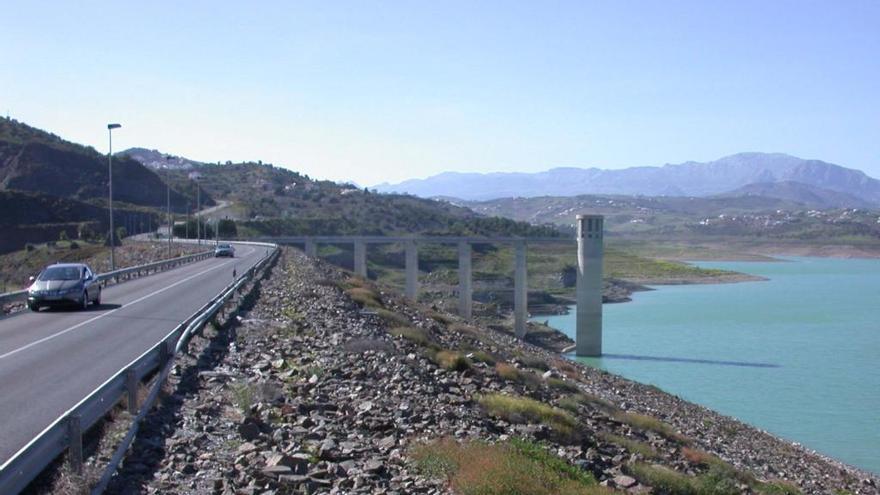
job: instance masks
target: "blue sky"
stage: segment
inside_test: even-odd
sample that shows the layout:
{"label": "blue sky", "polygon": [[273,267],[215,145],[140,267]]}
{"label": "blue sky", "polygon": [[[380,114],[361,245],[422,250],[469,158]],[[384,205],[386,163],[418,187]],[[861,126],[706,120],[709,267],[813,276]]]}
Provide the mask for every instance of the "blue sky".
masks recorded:
{"label": "blue sky", "polygon": [[650,1],[554,2],[260,2],[184,1],[53,2],[0,0],[0,112],[106,152],[106,122],[119,121],[125,126],[114,134],[114,148],[142,146],[206,161],[260,159],[323,178],[369,184],[430,175],[444,171],[537,171],[559,166],[615,168],[713,159],[740,151],[784,152],[858,168],[880,178],[880,2],[873,0]]}

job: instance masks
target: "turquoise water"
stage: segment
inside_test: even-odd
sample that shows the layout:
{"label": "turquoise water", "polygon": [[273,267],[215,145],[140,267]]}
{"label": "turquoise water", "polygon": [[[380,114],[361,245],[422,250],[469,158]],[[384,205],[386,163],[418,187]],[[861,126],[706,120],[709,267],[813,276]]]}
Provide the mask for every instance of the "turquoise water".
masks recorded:
{"label": "turquoise water", "polygon": [[[703,267],[728,269],[767,277],[769,281],[714,285],[663,286],[654,291],[636,293],[631,303],[604,305],[604,357],[576,359],[637,381],[650,384],[856,466],[880,475],[880,260],[847,260],[808,258],[787,258],[788,262],[714,262],[696,263]],[[570,315],[535,317],[573,336],[575,317]]]}

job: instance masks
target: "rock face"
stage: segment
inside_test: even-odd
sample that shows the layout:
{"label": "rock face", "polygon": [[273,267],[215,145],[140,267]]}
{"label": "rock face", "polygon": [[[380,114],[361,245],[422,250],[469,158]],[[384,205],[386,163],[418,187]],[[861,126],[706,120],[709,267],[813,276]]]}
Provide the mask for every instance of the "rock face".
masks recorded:
{"label": "rock face", "polygon": [[[418,471],[410,458],[411,446],[441,438],[503,442],[512,437],[534,441],[611,489],[641,494],[651,489],[629,466],[646,460],[689,475],[707,472],[709,451],[758,480],[786,480],[816,494],[842,488],[855,493],[877,493],[876,479],[658,390],[575,364],[503,333],[472,326],[429,308],[411,306],[396,296],[292,250],[287,250],[262,286],[255,304],[227,325],[196,340],[174,373],[169,394],[149,417],[109,493],[448,493],[451,489],[445,479],[433,479]],[[577,428],[565,435],[533,418],[493,413],[481,405],[481,398],[495,394],[524,397],[546,404],[577,423]],[[657,426],[635,412],[663,419],[669,424]],[[743,483],[737,491],[753,491]]]}

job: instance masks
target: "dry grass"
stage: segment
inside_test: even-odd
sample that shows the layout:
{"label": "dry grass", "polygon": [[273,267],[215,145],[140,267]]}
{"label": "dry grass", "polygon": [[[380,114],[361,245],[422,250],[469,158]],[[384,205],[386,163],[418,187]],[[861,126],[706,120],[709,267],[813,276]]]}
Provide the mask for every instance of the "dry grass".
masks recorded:
{"label": "dry grass", "polygon": [[500,378],[510,381],[524,384],[533,387],[539,386],[541,382],[541,378],[533,372],[527,371],[522,371],[507,363],[500,362],[495,365],[495,369]]}
{"label": "dry grass", "polygon": [[581,436],[576,419],[566,411],[526,397],[500,394],[487,394],[479,397],[478,401],[489,415],[513,423],[532,423],[543,424],[551,428],[560,442],[577,442]]}
{"label": "dry grass", "polygon": [[620,411],[614,415],[614,419],[638,429],[645,431],[651,431],[660,435],[668,440],[677,442],[681,444],[689,444],[689,439],[675,430],[672,426],[656,418],[645,415]]}
{"label": "dry grass", "polygon": [[603,432],[598,435],[603,441],[617,445],[624,448],[630,453],[640,455],[646,459],[654,459],[659,457],[657,453],[652,446],[646,443],[631,439],[621,436],[605,432]]}
{"label": "dry grass", "polygon": [[432,310],[427,313],[427,316],[439,323],[447,326],[453,324],[455,320],[450,316],[446,314],[436,311]]}
{"label": "dry grass", "polygon": [[508,494],[529,495],[589,495],[611,493],[608,489],[598,486],[591,475],[570,465],[560,458],[551,454],[536,444],[516,440],[501,444],[489,444],[475,441],[459,443],[451,439],[444,439],[414,448],[411,455],[419,472],[431,477],[446,479],[455,492],[464,495],[504,495]]}
{"label": "dry grass", "polygon": [[546,360],[540,357],[533,355],[523,354],[518,355],[516,360],[520,362],[523,366],[534,369],[542,371],[546,371],[550,369],[550,366]]}
{"label": "dry grass", "polygon": [[389,334],[395,337],[401,337],[414,343],[421,346],[426,346],[431,341],[427,333],[424,329],[407,326],[397,326],[399,327],[394,327],[388,330]]}
{"label": "dry grass", "polygon": [[561,379],[557,378],[550,378],[545,381],[549,387],[553,389],[561,392],[572,393],[576,393],[580,391],[580,389],[575,383]]}
{"label": "dry grass", "polygon": [[374,310],[378,316],[384,320],[387,324],[397,326],[404,326],[409,325],[412,323],[409,318],[399,313],[383,308],[378,308]]}
{"label": "dry grass", "polygon": [[594,395],[580,391],[560,400],[559,405],[563,408],[572,412],[577,412],[580,406],[589,406],[595,409],[601,410],[612,414],[619,410],[613,403]]}
{"label": "dry grass", "polygon": [[455,351],[447,350],[442,350],[432,354],[431,358],[438,366],[451,371],[464,371],[470,369],[472,366],[471,361],[462,354]]}
{"label": "dry grass", "polygon": [[491,366],[496,364],[497,360],[495,357],[490,354],[480,350],[469,353],[469,357],[475,362],[484,363]]}
{"label": "dry grass", "polygon": [[380,295],[374,290],[364,287],[352,287],[345,290],[345,293],[354,301],[362,307],[377,308],[382,308],[383,304],[382,304]]}

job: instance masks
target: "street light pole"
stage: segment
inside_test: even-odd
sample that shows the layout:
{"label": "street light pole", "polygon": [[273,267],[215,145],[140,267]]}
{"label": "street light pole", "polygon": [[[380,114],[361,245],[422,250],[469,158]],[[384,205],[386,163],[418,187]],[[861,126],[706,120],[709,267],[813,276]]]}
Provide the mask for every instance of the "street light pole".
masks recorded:
{"label": "street light pole", "polygon": [[196,221],[197,223],[197,243],[201,246],[201,232],[200,209],[200,184],[197,177],[196,179],[197,189]]}
{"label": "street light pole", "polygon": [[[166,183],[167,189],[166,193],[167,209],[168,235],[168,257],[171,258],[172,249],[173,227],[170,205],[170,167],[166,164]],[[166,156],[166,160],[170,161],[172,156]]]}
{"label": "street light pole", "polygon": [[109,202],[110,224],[110,242],[111,246],[110,259],[111,271],[115,271],[115,237],[114,226],[113,203],[112,172],[112,130],[122,127],[117,123],[111,123],[107,125],[109,142],[108,161],[109,187]]}

